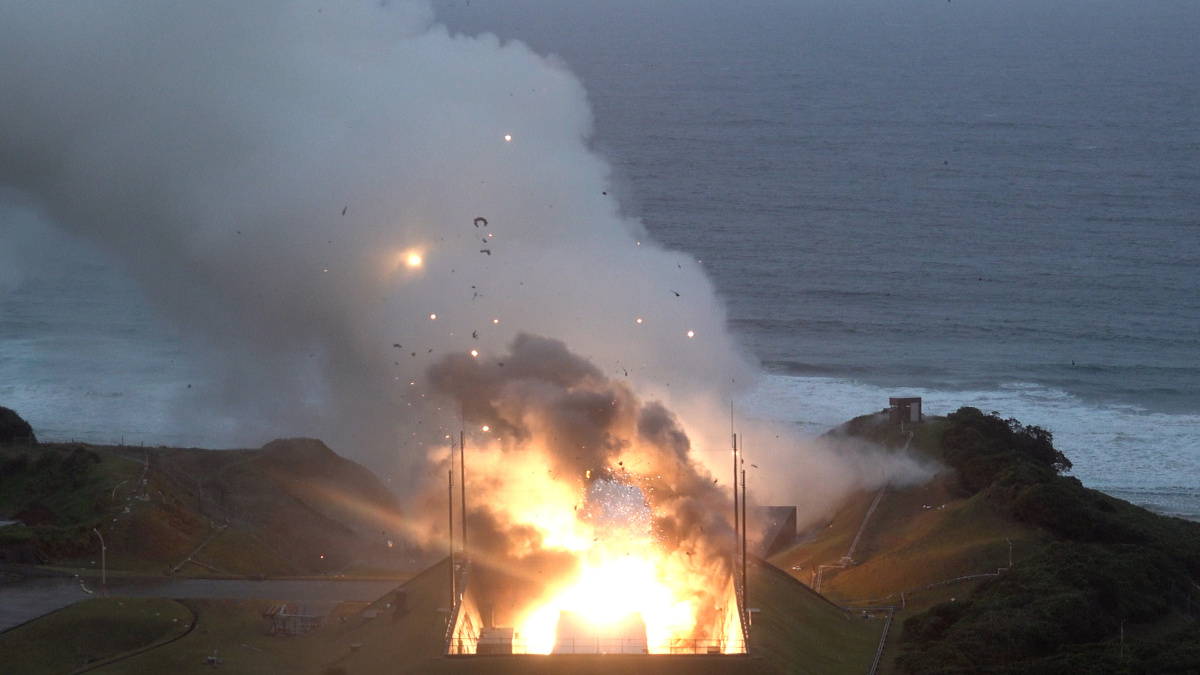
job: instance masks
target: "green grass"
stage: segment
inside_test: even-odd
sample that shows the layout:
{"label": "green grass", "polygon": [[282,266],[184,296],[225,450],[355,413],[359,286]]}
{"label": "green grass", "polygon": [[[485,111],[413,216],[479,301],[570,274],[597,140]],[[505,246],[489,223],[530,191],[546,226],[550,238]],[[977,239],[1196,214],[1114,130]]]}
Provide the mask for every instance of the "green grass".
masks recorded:
{"label": "green grass", "polygon": [[102,667],[92,672],[107,675],[119,674],[166,673],[177,675],[212,672],[212,667],[204,664],[205,659],[214,653],[224,660],[224,668],[231,673],[264,674],[293,670],[304,663],[288,651],[295,646],[290,640],[265,636],[261,614],[271,602],[261,601],[186,600],[186,604],[197,614],[196,628],[183,638],[166,645]]}
{"label": "green grass", "polygon": [[69,673],[87,664],[101,661],[165,640],[182,633],[191,622],[192,614],[185,606],[173,600],[163,599],[106,598],[86,600],[0,634],[0,673],[44,674]]}
{"label": "green grass", "polygon": [[773,566],[760,564],[751,567],[748,582],[749,606],[761,610],[755,614],[751,635],[752,651],[783,672],[799,674],[862,675],[869,670],[882,632],[883,621],[877,618],[865,619],[854,617],[815,593],[794,578]]}

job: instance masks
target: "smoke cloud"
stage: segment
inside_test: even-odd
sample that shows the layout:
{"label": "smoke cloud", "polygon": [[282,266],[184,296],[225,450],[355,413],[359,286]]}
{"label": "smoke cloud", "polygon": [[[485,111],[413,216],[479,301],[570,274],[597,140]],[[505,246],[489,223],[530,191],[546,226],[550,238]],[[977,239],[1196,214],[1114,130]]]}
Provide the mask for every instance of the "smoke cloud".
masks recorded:
{"label": "smoke cloud", "polygon": [[[640,221],[623,216],[610,187],[610,167],[588,146],[591,118],[586,93],[560,60],[487,35],[450,35],[424,3],[292,0],[187,2],[138,0],[86,3],[50,1],[0,5],[0,207],[36,217],[96,245],[122,264],[166,318],[211,345],[219,388],[176,408],[177,425],[248,447],[277,436],[311,435],[389,475],[414,477],[431,450],[443,446],[459,415],[492,422],[508,442],[549,432],[573,452],[555,455],[559,471],[576,472],[622,453],[629,438],[661,450],[662,470],[678,499],[672,537],[687,541],[693,524],[678,519],[708,498],[707,476],[687,462],[723,467],[728,452],[727,401],[754,380],[755,366],[725,330],[725,310],[699,265],[684,253],[664,250],[649,240]],[[759,451],[780,461],[778,500],[798,490],[827,499],[847,488],[879,483],[878,466],[800,443],[786,428]],[[515,397],[490,395],[519,382],[543,383]],[[585,381],[599,383],[564,398],[555,388]],[[619,420],[625,435],[611,434],[616,408],[639,413]],[[536,429],[518,413],[544,404]],[[482,388],[476,396],[455,386],[459,376]],[[461,411],[433,393],[456,394]]]}

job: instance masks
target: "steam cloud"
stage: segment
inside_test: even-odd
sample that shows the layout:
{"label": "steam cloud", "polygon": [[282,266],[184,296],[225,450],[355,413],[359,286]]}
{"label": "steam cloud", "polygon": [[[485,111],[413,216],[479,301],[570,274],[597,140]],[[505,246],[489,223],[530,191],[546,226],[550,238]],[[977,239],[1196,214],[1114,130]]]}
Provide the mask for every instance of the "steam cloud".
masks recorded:
{"label": "steam cloud", "polygon": [[[683,253],[664,250],[650,242],[640,222],[622,215],[604,161],[588,149],[591,120],[585,92],[561,62],[491,36],[450,35],[424,3],[294,0],[185,2],[146,0],[82,3],[47,0],[0,7],[0,221],[25,213],[84,238],[119,259],[168,319],[211,344],[222,385],[204,402],[178,406],[176,424],[244,447],[281,435],[311,434],[393,476],[421,466],[426,450],[442,441],[458,413],[432,397],[423,374],[434,364],[434,385],[447,390],[449,374],[471,374],[479,385],[500,386],[522,367],[545,381],[627,379],[600,389],[628,408],[633,397],[662,402],[641,407],[635,435],[671,457],[690,436],[693,459],[723,467],[728,431],[722,420],[731,394],[753,381],[754,367],[725,330],[725,311],[699,265]],[[899,471],[806,445],[786,430],[758,451],[781,458],[778,482],[816,507],[849,488],[877,482]],[[571,432],[565,419],[543,421],[586,453],[558,456],[563,470],[577,470],[615,450],[587,413],[587,400],[556,410],[586,423]],[[457,390],[469,417],[492,419],[510,440],[530,431],[509,413]],[[466,351],[494,354],[515,343],[504,378],[469,371]],[[709,490],[680,473],[672,490],[703,502]],[[563,340],[591,366],[520,332]],[[672,509],[676,515],[692,513],[685,499]]]}

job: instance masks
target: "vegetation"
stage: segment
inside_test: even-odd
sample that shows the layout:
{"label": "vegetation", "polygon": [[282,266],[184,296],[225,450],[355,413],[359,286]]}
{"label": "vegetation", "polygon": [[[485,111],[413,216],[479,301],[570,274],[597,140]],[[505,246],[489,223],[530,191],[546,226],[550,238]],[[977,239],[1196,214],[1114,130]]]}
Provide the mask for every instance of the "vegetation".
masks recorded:
{"label": "vegetation", "polygon": [[158,644],[182,634],[191,626],[192,615],[188,609],[176,601],[165,599],[108,598],[83,601],[6,632],[0,634],[0,671],[11,673],[65,674],[90,664],[95,664],[132,651]]}
{"label": "vegetation", "polygon": [[756,564],[749,568],[748,590],[750,607],[757,609],[751,628],[752,652],[783,672],[793,674],[861,675],[869,670],[882,633],[883,620],[874,614],[868,620],[851,614],[823,598],[784,572],[768,564]]}
{"label": "vegetation", "polygon": [[35,545],[44,554],[65,557],[83,555],[93,546],[91,529],[100,526],[109,510],[104,493],[107,480],[100,455],[81,446],[69,446],[60,448],[31,450],[10,449],[0,455],[0,515],[23,522],[23,526],[0,529],[0,546],[27,543]]}
{"label": "vegetation", "polygon": [[961,489],[1020,522],[1052,533],[1058,540],[1001,575],[982,583],[965,599],[940,604],[904,622],[898,666],[909,673],[1036,673],[1040,672],[1169,673],[1200,672],[1200,650],[1194,618],[1199,611],[1200,524],[1158,515],[1083,487],[1077,479],[1060,475],[1071,463],[1053,448],[1050,432],[964,407],[932,425],[936,432],[923,449],[956,470]]}
{"label": "vegetation", "polygon": [[0,444],[14,444],[37,445],[37,440],[30,424],[11,409],[0,406]]}
{"label": "vegetation", "polygon": [[275,441],[258,450],[209,450],[54,444],[0,447],[0,519],[20,520],[22,524],[0,528],[0,559],[99,568],[100,540],[93,530],[104,536],[109,569],[158,574],[168,572],[199,576],[279,576],[340,573],[369,565],[381,571],[407,563],[398,546],[403,525],[397,498],[375,475],[310,438]]}

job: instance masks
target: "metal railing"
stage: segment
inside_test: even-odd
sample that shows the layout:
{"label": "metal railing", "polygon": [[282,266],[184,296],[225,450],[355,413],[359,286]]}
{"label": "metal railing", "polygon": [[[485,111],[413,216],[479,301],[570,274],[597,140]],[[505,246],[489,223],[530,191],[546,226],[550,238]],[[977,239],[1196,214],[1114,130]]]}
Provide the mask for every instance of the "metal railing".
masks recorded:
{"label": "metal railing", "polygon": [[[565,638],[556,642],[551,653],[560,654],[723,654],[727,651],[738,653],[745,653],[745,643],[741,640],[725,640],[706,638],[683,638],[653,645],[648,644],[646,640],[634,638]],[[520,655],[543,652],[530,652],[527,640],[523,638],[504,639],[474,638],[451,638],[449,646],[448,655],[471,654],[511,654]]]}

